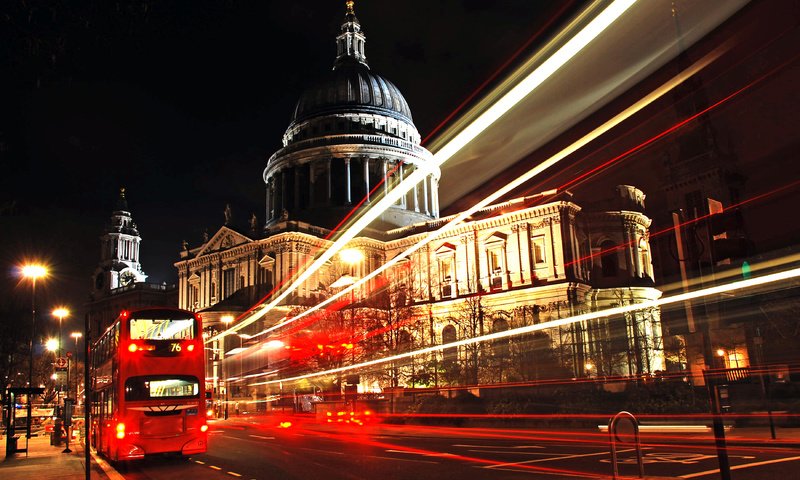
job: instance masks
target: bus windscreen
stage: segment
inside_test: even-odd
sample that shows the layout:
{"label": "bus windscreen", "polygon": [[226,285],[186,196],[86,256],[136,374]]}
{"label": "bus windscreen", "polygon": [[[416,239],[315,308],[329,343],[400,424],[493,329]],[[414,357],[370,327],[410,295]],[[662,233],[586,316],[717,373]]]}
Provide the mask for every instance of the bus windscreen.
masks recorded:
{"label": "bus windscreen", "polygon": [[177,376],[165,376],[136,376],[128,378],[125,382],[125,400],[130,401],[137,401],[157,399],[174,399],[199,398],[200,391],[198,378],[193,376],[175,375]]}
{"label": "bus windscreen", "polygon": [[131,340],[190,340],[195,338],[195,322],[193,318],[180,319],[170,318],[132,318],[129,325]]}

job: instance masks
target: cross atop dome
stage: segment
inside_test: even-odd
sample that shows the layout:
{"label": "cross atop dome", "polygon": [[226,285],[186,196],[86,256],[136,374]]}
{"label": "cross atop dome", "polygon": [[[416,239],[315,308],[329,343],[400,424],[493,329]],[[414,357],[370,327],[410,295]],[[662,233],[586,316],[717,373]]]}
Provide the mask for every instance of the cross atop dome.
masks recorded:
{"label": "cross atop dome", "polygon": [[336,37],[337,47],[337,55],[333,69],[335,70],[340,67],[345,66],[358,66],[360,65],[369,69],[365,53],[365,36],[361,31],[361,26],[354,12],[354,1],[348,0],[346,3],[346,12],[345,19],[341,27],[341,33]]}

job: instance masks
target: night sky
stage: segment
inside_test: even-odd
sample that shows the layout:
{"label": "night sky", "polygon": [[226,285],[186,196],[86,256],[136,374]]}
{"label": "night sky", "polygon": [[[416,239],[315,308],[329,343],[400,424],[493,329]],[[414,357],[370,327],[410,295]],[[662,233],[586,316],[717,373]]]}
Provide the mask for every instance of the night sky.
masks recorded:
{"label": "night sky", "polygon": [[[41,284],[36,300],[46,312],[59,302],[70,305],[79,320],[91,286],[90,277],[99,260],[99,237],[112,212],[119,188],[125,186],[130,210],[142,236],[141,261],[150,281],[173,283],[177,276],[173,266],[184,240],[196,247],[205,230],[212,234],[223,224],[225,203],[230,203],[235,221],[246,221],[254,212],[263,224],[264,209],[262,172],[268,157],[277,150],[299,94],[332,66],[335,55],[334,39],[344,16],[344,0],[250,1],[216,0],[169,1],[99,0],[38,2],[11,0],[0,7],[0,253],[2,303],[27,304],[30,300],[28,283],[19,283],[16,266],[27,259],[39,259],[51,265],[52,277]],[[410,104],[417,127],[423,138],[552,18],[551,32],[581,5],[576,1],[486,0],[389,1],[356,1],[356,13],[367,36],[366,52],[371,68],[396,83]],[[529,53],[541,42],[538,38],[526,48]]]}

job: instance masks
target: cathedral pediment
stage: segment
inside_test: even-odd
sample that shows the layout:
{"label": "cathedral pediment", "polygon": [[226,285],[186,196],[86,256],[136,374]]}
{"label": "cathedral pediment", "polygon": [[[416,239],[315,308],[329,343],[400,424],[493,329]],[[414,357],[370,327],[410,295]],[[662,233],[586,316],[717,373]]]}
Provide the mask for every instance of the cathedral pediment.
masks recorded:
{"label": "cathedral pediment", "polygon": [[201,249],[197,255],[198,257],[212,252],[225,250],[244,244],[253,242],[253,240],[225,226],[223,226],[217,231]]}

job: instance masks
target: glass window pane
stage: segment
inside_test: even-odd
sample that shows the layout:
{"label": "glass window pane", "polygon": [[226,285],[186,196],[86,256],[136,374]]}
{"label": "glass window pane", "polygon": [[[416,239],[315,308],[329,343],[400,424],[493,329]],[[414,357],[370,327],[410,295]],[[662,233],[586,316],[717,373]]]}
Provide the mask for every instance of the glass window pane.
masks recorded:
{"label": "glass window pane", "polygon": [[134,340],[172,340],[193,339],[195,330],[195,322],[193,318],[185,319],[166,319],[144,318],[130,319],[130,338]]}
{"label": "glass window pane", "polygon": [[125,399],[129,401],[157,399],[199,398],[199,382],[197,377],[191,376],[138,376],[128,378],[125,383]]}

